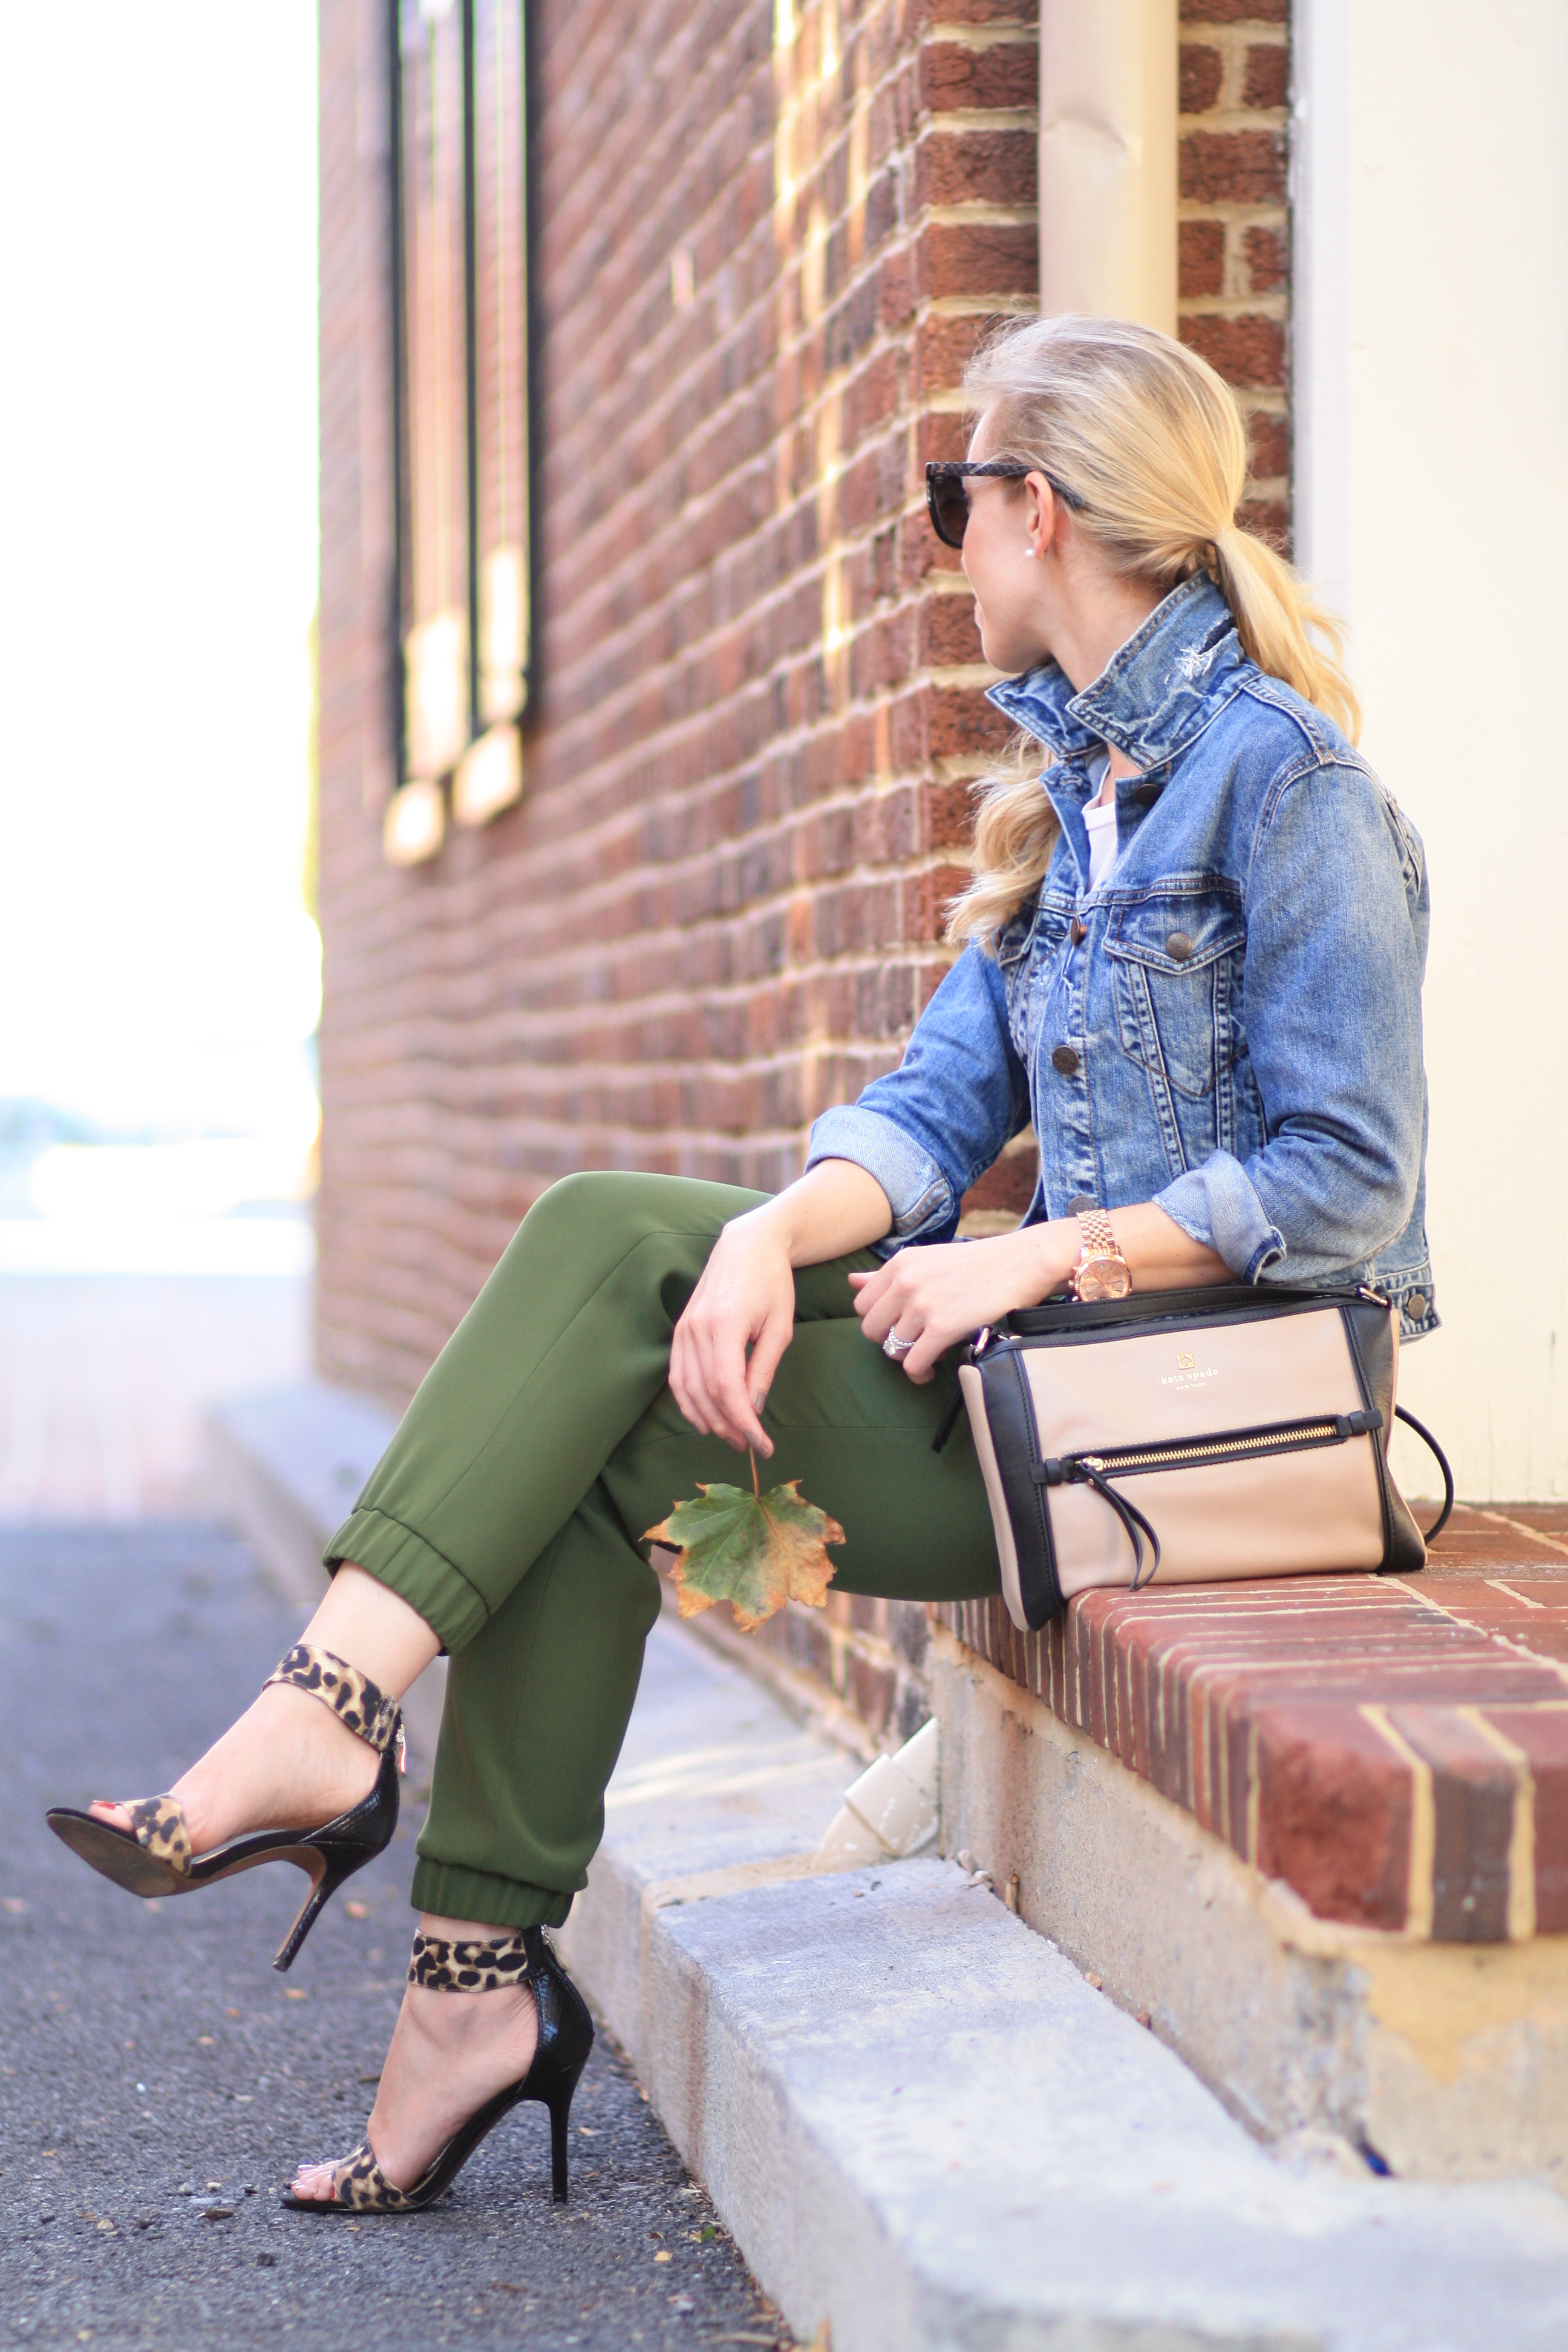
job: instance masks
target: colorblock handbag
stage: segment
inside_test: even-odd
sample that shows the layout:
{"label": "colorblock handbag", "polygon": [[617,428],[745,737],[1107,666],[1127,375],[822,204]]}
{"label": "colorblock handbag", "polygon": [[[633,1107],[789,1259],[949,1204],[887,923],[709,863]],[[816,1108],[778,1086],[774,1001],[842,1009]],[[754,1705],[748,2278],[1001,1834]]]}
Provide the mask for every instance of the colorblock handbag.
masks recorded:
{"label": "colorblock handbag", "polygon": [[1248,1579],[1343,1570],[1408,1572],[1425,1566],[1426,1541],[1394,1485],[1386,1456],[1396,1413],[1429,1445],[1442,1471],[1446,1500],[1434,1537],[1453,1507],[1453,1479],[1442,1450],[1416,1419],[1395,1405],[1399,1311],[1373,1290],[1232,1286],[1089,1303],[1053,1299],[977,1335],[958,1374],[992,1510],[1006,1606],[1020,1630],[1038,1630],[1085,1589]]}

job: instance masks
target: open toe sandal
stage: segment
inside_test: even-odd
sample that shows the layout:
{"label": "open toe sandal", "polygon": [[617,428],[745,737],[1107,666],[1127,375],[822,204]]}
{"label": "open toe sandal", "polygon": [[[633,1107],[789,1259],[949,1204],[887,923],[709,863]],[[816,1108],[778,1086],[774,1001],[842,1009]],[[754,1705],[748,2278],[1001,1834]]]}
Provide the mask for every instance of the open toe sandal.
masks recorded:
{"label": "open toe sandal", "polygon": [[551,2118],[552,2202],[567,2200],[568,2129],[573,2096],[592,2047],[595,2033],[587,2008],[540,1927],[530,1927],[500,1941],[449,1942],[416,1935],[407,1981],[445,1991],[486,1992],[525,1981],[531,1987],[538,2009],[538,2042],[526,2075],[498,2092],[460,2126],[412,2187],[401,2190],[383,2172],[367,2139],[332,2168],[332,2193],[324,2200],[303,2199],[286,2189],[281,2202],[292,2211],[321,2215],[412,2213],[428,2206],[443,2194],[473,2151],[510,2109],[527,2100],[546,2104]]}
{"label": "open toe sandal", "polygon": [[399,1818],[399,1770],[405,1769],[406,1750],[401,1709],[360,1671],[329,1653],[301,1642],[291,1649],[262,1687],[282,1683],[311,1693],[382,1758],[375,1786],[362,1802],[321,1827],[259,1831],[243,1834],[204,1854],[193,1855],[188,1828],[179,1801],[168,1794],[127,1802],[133,1827],[127,1831],[77,1809],[53,1808],[46,1818],[54,1833],[99,1873],[142,1897],[188,1894],[271,1861],[292,1861],[311,1878],[310,1891],[272,1965],[287,1970],[323,1907],[342,1885],[390,1843]]}

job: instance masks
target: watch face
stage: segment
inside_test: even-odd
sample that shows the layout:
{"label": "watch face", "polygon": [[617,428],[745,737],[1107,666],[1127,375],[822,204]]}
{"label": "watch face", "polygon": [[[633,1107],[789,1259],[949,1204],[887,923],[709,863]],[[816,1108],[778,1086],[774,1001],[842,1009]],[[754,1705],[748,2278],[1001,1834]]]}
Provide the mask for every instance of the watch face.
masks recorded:
{"label": "watch face", "polygon": [[1079,1300],[1088,1303],[1123,1298],[1130,1294],[1131,1287],[1131,1275],[1126,1264],[1119,1258],[1097,1258],[1079,1265],[1077,1275],[1077,1295]]}

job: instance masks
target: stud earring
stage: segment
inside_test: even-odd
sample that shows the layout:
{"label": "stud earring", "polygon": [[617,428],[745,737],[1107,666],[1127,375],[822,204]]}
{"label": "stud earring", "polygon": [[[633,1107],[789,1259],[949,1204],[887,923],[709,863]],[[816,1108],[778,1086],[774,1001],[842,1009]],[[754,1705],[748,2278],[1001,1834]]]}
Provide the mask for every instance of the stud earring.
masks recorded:
{"label": "stud earring", "polygon": [[1036,560],[1036,551],[1031,545],[1026,544],[1025,553],[1027,560]]}

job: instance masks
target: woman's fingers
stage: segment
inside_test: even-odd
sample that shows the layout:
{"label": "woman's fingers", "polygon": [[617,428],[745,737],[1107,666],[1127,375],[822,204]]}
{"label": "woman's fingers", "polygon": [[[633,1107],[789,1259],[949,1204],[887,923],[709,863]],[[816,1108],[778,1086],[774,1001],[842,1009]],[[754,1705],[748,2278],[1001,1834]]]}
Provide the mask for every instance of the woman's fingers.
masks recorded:
{"label": "woman's fingers", "polygon": [[705,1316],[693,1319],[692,1340],[698,1369],[695,1385],[698,1401],[707,1418],[710,1431],[738,1451],[749,1443],[732,1409],[733,1383],[726,1366],[724,1335]]}
{"label": "woman's fingers", "polygon": [[[793,1295],[786,1307],[783,1305],[771,1310],[752,1346],[745,1373],[746,1391],[754,1412],[760,1417],[782,1358],[794,1335],[794,1307]],[[771,1441],[765,1446],[770,1454],[773,1450]]]}
{"label": "woman's fingers", "polygon": [[684,1318],[673,1337],[668,1380],[671,1392],[683,1417],[701,1434],[710,1433],[710,1426],[699,1394],[700,1379]]}
{"label": "woman's fingers", "polygon": [[919,1385],[930,1381],[938,1358],[962,1331],[944,1312],[931,1283],[937,1269],[934,1253],[901,1252],[874,1273],[848,1277],[855,1287],[855,1307],[867,1339],[880,1346],[891,1333],[914,1346],[900,1359],[900,1370]]}

